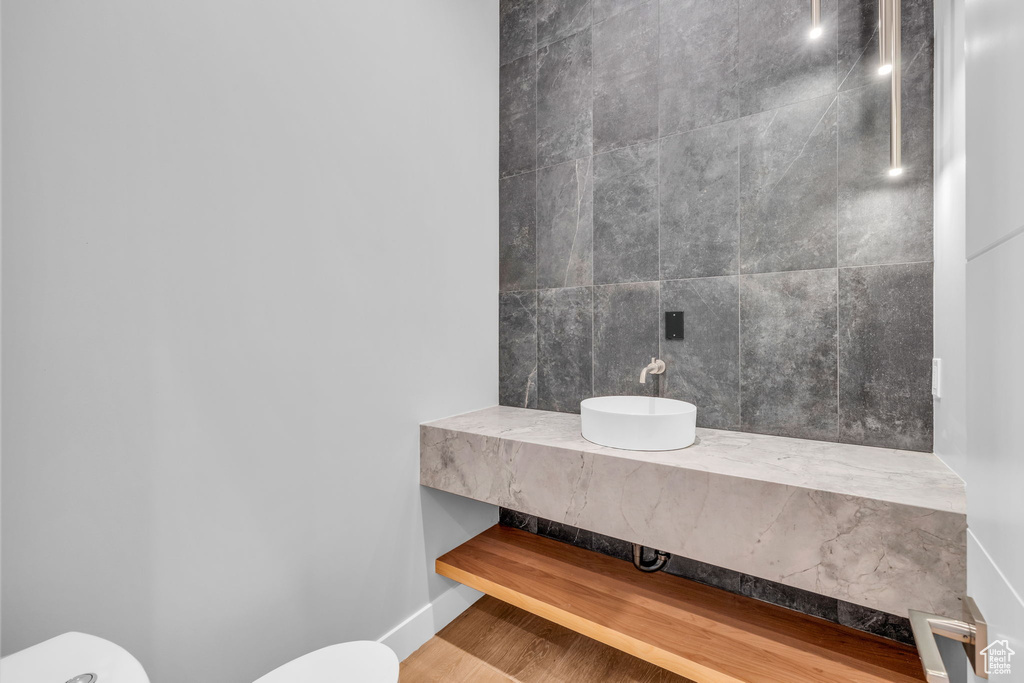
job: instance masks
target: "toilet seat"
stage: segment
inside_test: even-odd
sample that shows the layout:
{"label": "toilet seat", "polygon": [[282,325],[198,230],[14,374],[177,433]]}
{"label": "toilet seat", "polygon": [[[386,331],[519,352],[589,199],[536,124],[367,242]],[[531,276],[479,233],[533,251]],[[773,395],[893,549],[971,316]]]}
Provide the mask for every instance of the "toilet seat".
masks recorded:
{"label": "toilet seat", "polygon": [[325,647],[288,662],[260,678],[253,683],[397,683],[399,676],[399,661],[394,652],[385,645],[372,641],[353,641]]}

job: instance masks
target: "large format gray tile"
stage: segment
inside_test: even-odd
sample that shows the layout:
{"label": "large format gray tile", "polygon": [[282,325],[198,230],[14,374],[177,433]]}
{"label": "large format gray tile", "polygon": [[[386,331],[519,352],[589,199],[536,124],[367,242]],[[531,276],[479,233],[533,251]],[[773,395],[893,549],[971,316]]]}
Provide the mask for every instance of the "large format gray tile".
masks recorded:
{"label": "large format gray tile", "polygon": [[[888,77],[879,76],[878,17],[878,0],[838,0],[838,66],[839,90],[848,90],[881,81],[888,82]],[[933,0],[901,0],[902,27],[901,46],[904,70],[921,59],[931,64],[934,27]]]}
{"label": "large format gray tile", "polygon": [[838,623],[846,626],[894,640],[913,646],[915,643],[908,618],[897,616],[845,601],[838,600]]}
{"label": "large format gray tile", "polygon": [[594,278],[597,284],[639,281],[653,281],[658,279],[658,142],[651,142],[594,156],[595,170]]}
{"label": "large format gray tile", "polygon": [[609,556],[625,561],[632,561],[632,543],[596,532],[591,532],[588,549]]}
{"label": "large format gray tile", "polygon": [[740,95],[737,65],[738,31],[740,17],[738,0],[660,0],[660,39],[659,108],[660,135],[665,136],[732,119],[739,115]]}
{"label": "large format gray tile", "polygon": [[592,0],[593,21],[595,24],[605,20],[623,12],[633,9],[651,1],[657,2],[657,0]]}
{"label": "large format gray tile", "polygon": [[632,544],[622,540],[563,523],[545,519],[538,519],[538,528],[536,533],[543,536],[625,561],[632,561]]}
{"label": "large format gray tile", "polygon": [[534,51],[536,44],[535,0],[500,0],[500,64],[506,64]]}
{"label": "large format gray tile", "polygon": [[889,176],[890,87],[887,81],[839,94],[839,266],[846,266],[925,261],[933,258],[933,148],[932,71],[929,61],[920,61],[906,70],[902,101],[903,123],[903,175],[894,178]]}
{"label": "large format gray tile", "polygon": [[591,287],[541,290],[538,295],[538,409],[565,412],[579,412],[579,401],[592,396],[593,320],[593,301]]}
{"label": "large format gray tile", "polygon": [[652,1],[635,9],[618,15],[595,26],[593,30],[594,90],[593,111],[594,141],[595,153],[658,138],[658,5]]}
{"label": "large format gray tile", "polygon": [[836,598],[830,597],[761,578],[744,574],[741,578],[741,587],[740,591],[743,595],[833,622],[838,621],[838,602]]}
{"label": "large format gray tile", "polygon": [[591,157],[586,158],[542,169],[537,172],[537,283],[539,288],[565,287],[587,285],[592,283],[593,241],[593,161]]}
{"label": "large format gray tile", "polygon": [[499,294],[499,404],[527,408],[537,408],[537,295],[535,291],[525,292],[508,292]]}
{"label": "large format gray tile", "polygon": [[660,165],[661,278],[668,279],[729,275],[738,273],[738,209],[739,201],[738,174],[737,123],[728,122],[661,140]]}
{"label": "large format gray tile", "polygon": [[738,64],[741,99],[741,114],[746,115],[773,109],[804,100],[836,93],[837,84],[837,49],[836,44],[837,0],[822,0],[821,10],[823,35],[815,41],[810,39],[810,3],[805,0],[740,0]]}
{"label": "large format gray tile", "polygon": [[527,173],[499,180],[499,288],[503,291],[536,289],[536,173]]}
{"label": "large format gray tile", "polygon": [[594,392],[595,396],[612,395],[656,395],[658,382],[649,378],[645,385],[639,382],[641,370],[658,354],[658,310],[659,282],[594,286]]}
{"label": "large format gray tile", "polygon": [[[739,305],[738,276],[668,281],[661,282],[661,357],[666,363],[666,371],[663,377],[663,396],[690,402],[697,406],[697,425],[701,427],[736,430],[740,423],[739,382]],[[664,337],[664,313],[668,311],[682,311],[684,315],[684,339],[669,340]]]}
{"label": "large format gray tile", "polygon": [[681,556],[673,554],[664,569],[665,573],[687,579],[695,581],[734,593],[740,593],[741,587],[740,583],[743,576],[741,573]]}
{"label": "large format gray tile", "polygon": [[878,72],[880,64],[879,51],[878,0],[838,0],[837,21],[837,66],[838,89],[843,90],[864,85],[882,77]]}
{"label": "large format gray tile", "polygon": [[499,72],[500,86],[499,109],[499,177],[505,177],[533,170],[536,166],[536,56],[531,54],[501,67]]}
{"label": "large format gray tile", "polygon": [[560,522],[543,518],[538,518],[538,535],[582,548],[587,548],[591,543],[592,532]]}
{"label": "large format gray tile", "polygon": [[832,267],[836,265],[837,215],[837,117],[835,97],[830,95],[752,116],[743,121],[740,144],[740,252],[742,273],[772,272]]}
{"label": "large format gray tile", "polygon": [[835,268],[822,270],[747,275],[741,276],[741,408],[742,428],[746,431],[794,437],[833,441],[837,440],[837,276]]}
{"label": "large format gray tile", "polygon": [[583,31],[538,50],[537,99],[537,164],[543,167],[591,155],[592,147],[592,80],[591,31]]}
{"label": "large format gray tile", "polygon": [[590,27],[592,10],[590,0],[537,0],[537,46],[545,46],[586,29]]}
{"label": "large format gray tile", "polygon": [[538,530],[538,517],[503,507],[499,507],[499,524],[505,526],[522,530],[536,534]]}
{"label": "large format gray tile", "polygon": [[839,270],[839,346],[840,440],[848,443],[931,452],[932,447],[932,422],[931,371],[933,315],[932,302],[932,263],[921,263],[843,269]]}

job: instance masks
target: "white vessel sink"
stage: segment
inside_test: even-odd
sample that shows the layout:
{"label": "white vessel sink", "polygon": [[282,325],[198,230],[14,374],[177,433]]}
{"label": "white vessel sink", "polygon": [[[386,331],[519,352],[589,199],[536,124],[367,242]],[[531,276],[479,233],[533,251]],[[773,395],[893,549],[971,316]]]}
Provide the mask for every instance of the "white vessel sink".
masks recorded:
{"label": "white vessel sink", "polygon": [[622,449],[648,451],[674,450],[691,446],[695,439],[696,408],[693,404],[671,399],[634,396],[608,396],[587,399],[581,402],[582,437],[599,445]]}

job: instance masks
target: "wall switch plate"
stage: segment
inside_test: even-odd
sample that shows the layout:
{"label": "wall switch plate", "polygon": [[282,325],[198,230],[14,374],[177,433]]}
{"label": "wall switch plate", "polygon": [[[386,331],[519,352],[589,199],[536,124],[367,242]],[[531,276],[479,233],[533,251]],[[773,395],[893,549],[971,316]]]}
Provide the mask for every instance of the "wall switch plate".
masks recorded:
{"label": "wall switch plate", "polygon": [[680,340],[684,338],[684,312],[665,312],[665,338],[669,340]]}
{"label": "wall switch plate", "polygon": [[941,359],[933,358],[932,363],[932,396],[937,399],[941,398]]}

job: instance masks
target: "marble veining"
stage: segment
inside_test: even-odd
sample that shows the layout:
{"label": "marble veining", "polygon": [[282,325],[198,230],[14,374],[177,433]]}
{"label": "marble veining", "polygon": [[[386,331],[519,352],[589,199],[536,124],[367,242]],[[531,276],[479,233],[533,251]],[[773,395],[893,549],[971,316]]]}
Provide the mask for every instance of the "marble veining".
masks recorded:
{"label": "marble veining", "polygon": [[749,117],[744,123],[740,146],[740,234],[741,268],[743,273],[752,273],[829,268],[836,266],[837,215],[836,211],[837,117],[836,96],[830,95]]}
{"label": "marble veining", "polygon": [[658,143],[645,143],[595,156],[595,183],[593,272],[595,284],[657,281],[659,272],[658,157]]}
{"label": "marble veining", "polygon": [[537,172],[537,205],[536,209],[537,235],[536,239],[538,288],[562,288],[592,284],[593,246],[593,161],[590,157],[542,169]]}
{"label": "marble veining", "polygon": [[698,443],[685,450],[652,453],[610,449],[586,442],[580,435],[579,416],[501,406],[428,423],[421,427],[421,484],[602,534],[636,542],[700,561],[900,616],[913,607],[953,616],[960,615],[959,600],[965,589],[965,496],[962,482],[932,454],[698,428]]}
{"label": "marble veining", "polygon": [[734,275],[739,271],[739,201],[738,123],[728,122],[661,140],[660,173],[660,254],[662,279],[673,279]]}
{"label": "marble veining", "polygon": [[652,2],[620,14],[595,26],[593,39],[594,71],[593,115],[594,119],[594,151],[596,153],[658,138],[658,128],[658,5]]}
{"label": "marble veining", "polygon": [[536,31],[535,0],[501,0],[499,9],[500,17],[499,51],[501,65],[506,64],[530,53],[536,49]]}

